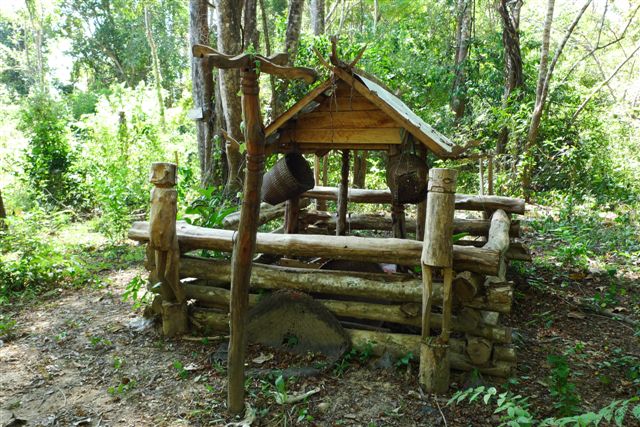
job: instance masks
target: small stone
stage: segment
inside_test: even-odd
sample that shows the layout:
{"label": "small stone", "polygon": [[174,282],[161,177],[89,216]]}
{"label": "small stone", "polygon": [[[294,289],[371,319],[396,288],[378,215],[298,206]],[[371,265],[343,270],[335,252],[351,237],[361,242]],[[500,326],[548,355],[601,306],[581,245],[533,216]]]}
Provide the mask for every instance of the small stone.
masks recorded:
{"label": "small stone", "polygon": [[326,412],[329,408],[329,403],[327,402],[321,402],[317,405],[317,409],[321,412]]}

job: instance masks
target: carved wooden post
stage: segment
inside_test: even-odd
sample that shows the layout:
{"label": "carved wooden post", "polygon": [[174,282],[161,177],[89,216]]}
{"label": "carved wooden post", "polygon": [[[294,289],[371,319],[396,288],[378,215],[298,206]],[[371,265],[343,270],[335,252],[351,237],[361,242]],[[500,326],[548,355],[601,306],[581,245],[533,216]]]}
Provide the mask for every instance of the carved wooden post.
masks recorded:
{"label": "carved wooden post", "polygon": [[228,357],[228,407],[231,413],[240,414],[244,408],[244,365],[246,346],[246,327],[252,260],[254,254],[260,204],[260,194],[262,183],[265,154],[264,130],[259,107],[259,88],[255,67],[243,69],[242,81],[243,101],[243,111],[245,120],[246,162],[247,166],[244,187],[244,193],[237,236],[233,251],[231,279],[230,328],[230,339]]}
{"label": "carved wooden post", "polygon": [[180,256],[176,228],[177,202],[177,192],[174,187],[176,183],[176,165],[171,163],[153,163],[151,168],[150,182],[155,185],[151,193],[150,228],[149,245],[155,252],[155,269],[152,279],[155,283],[160,283],[160,293],[162,297],[162,307],[163,333],[168,336],[174,336],[187,332],[187,316],[184,291],[179,280],[179,264]]}
{"label": "carved wooden post", "polygon": [[[449,384],[449,367],[448,348],[449,334],[451,329],[453,244],[452,238],[455,203],[455,194],[457,170],[436,168],[430,170],[429,175],[425,235],[421,260],[423,277],[422,332],[420,355],[420,384],[428,392],[442,393],[447,391]],[[432,303],[434,298],[433,291],[432,271],[434,267],[443,269],[444,281],[443,285],[442,320],[441,334],[437,337],[432,337],[430,333],[430,320]]]}
{"label": "carved wooden post", "polygon": [[349,168],[350,154],[349,150],[343,150],[342,153],[341,178],[338,197],[338,214],[336,230],[336,235],[346,235],[346,221],[348,198],[349,172]]}

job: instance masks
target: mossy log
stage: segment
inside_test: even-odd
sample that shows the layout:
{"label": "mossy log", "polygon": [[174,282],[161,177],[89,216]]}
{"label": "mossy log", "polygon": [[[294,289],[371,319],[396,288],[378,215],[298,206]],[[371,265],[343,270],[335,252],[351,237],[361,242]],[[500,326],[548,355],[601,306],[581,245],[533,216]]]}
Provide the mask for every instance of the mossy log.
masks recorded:
{"label": "mossy log", "polygon": [[[257,233],[256,252],[276,254],[287,256],[329,257],[335,259],[388,263],[413,266],[419,265],[422,248],[421,242],[402,239],[384,239],[348,236],[296,235],[284,235],[268,233]],[[199,227],[180,222],[177,226],[177,234],[181,252],[198,249],[206,249],[232,252],[235,231]],[[500,257],[496,250],[454,245],[453,254],[453,268],[459,271],[467,270],[483,274],[494,275],[498,273]],[[149,226],[147,222],[135,222],[129,232],[129,239],[147,243],[149,237]]]}

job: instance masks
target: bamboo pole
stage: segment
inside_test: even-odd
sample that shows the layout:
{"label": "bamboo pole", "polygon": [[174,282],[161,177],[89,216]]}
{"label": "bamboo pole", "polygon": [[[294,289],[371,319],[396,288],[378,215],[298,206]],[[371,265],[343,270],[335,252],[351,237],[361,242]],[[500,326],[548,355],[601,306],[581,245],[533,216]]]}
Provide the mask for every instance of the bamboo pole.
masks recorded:
{"label": "bamboo pole", "polygon": [[[421,260],[423,276],[422,332],[420,350],[420,365],[419,378],[421,386],[428,392],[444,393],[448,390],[450,373],[448,346],[452,311],[453,247],[452,236],[457,170],[436,168],[429,171],[427,210],[425,226],[425,235]],[[433,298],[432,268],[443,268],[444,275],[441,332],[437,338],[431,337],[430,328],[431,309]]]}

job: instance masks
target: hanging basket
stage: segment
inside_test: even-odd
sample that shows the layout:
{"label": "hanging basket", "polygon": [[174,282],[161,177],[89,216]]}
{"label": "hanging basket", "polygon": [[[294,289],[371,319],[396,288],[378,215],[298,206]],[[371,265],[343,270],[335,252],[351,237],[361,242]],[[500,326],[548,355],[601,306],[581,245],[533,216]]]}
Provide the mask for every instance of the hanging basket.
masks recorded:
{"label": "hanging basket", "polygon": [[297,196],[314,187],[315,183],[313,172],[308,163],[300,153],[289,153],[277,161],[275,165],[264,175],[261,193],[263,201],[272,205],[278,204]]}
{"label": "hanging basket", "polygon": [[411,203],[418,203],[424,200],[427,194],[427,184],[426,180],[427,170],[426,164],[415,154],[403,154],[390,158],[387,167],[386,180],[392,194],[393,200],[400,204]]}

